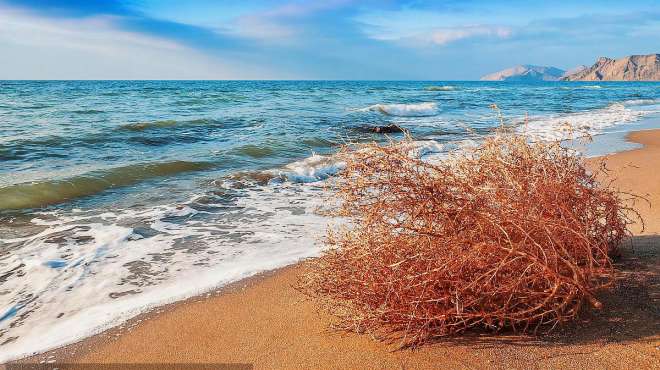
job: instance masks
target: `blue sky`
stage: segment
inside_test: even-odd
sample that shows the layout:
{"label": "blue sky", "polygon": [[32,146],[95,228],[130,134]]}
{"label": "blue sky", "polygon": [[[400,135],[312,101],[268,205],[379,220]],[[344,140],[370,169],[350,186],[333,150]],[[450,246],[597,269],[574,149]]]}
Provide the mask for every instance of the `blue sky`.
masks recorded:
{"label": "blue sky", "polygon": [[658,1],[529,1],[317,0],[215,0],[62,0],[0,0],[0,78],[7,79],[408,79],[447,80],[478,79],[481,75],[519,64],[549,65],[567,69],[582,64],[591,65],[598,56],[619,56],[660,52],[660,6]]}

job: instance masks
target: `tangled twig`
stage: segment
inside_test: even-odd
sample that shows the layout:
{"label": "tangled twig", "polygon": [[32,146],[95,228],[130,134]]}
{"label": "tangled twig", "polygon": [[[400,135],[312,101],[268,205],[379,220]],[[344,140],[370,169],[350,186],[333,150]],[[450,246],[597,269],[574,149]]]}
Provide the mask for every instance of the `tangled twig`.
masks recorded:
{"label": "tangled twig", "polygon": [[573,319],[586,301],[596,308],[602,307],[595,293],[613,283],[613,266],[610,258],[627,235],[633,212],[627,205],[627,196],[612,188],[602,186],[584,165],[584,159],[555,143],[529,143],[523,135],[502,133],[490,138],[474,149],[432,164],[411,155],[412,141],[392,142],[388,145],[370,144],[346,147],[340,155],[345,158],[346,168],[332,183],[341,202],[337,215],[349,219],[348,223],[329,231],[327,241],[331,248],[321,258],[314,260],[298,285],[302,290],[320,301],[338,318],[340,328],[373,334],[383,339],[399,339],[406,345],[420,344],[437,337],[459,333],[473,327],[484,327],[496,330],[507,327],[520,332],[534,332]]}

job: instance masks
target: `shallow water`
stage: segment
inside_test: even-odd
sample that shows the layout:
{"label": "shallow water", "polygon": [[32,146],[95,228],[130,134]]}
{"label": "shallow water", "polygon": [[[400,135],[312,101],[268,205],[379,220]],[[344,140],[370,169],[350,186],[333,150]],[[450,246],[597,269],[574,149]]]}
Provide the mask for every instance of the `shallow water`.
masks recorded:
{"label": "shallow water", "polygon": [[[660,83],[576,83],[548,82],[533,84],[485,82],[286,82],[246,81],[180,82],[115,81],[23,82],[1,81],[0,86],[0,354],[0,361],[67,343],[116,324],[152,306],[197,294],[234,280],[318,254],[322,247],[319,241],[327,221],[316,210],[322,203],[322,181],[342,167],[329,156],[344,141],[383,139],[364,128],[394,124],[409,130],[420,143],[420,155],[434,155],[479,140],[500,124],[489,104],[497,104],[508,119],[535,139],[562,139],[570,134],[565,122],[589,134],[621,135],[660,115]],[[620,140],[606,149],[624,148]]]}

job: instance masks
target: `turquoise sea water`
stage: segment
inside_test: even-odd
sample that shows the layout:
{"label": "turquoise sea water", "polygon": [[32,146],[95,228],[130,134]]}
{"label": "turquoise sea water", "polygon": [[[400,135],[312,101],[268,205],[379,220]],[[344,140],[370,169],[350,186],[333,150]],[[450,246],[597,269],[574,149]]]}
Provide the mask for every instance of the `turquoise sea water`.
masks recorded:
{"label": "turquoise sea water", "polygon": [[631,130],[660,115],[660,83],[582,82],[507,83],[489,82],[221,81],[0,81],[0,361],[67,343],[120,322],[150,307],[203,292],[228,282],[318,254],[326,220],[315,211],[324,188],[319,184],[342,166],[330,156],[344,141],[385,140],[384,136],[369,132],[371,127],[395,124],[409,130],[428,156],[478,141],[500,124],[489,104],[497,104],[510,123],[521,125],[528,114],[527,134],[536,141],[566,138],[565,123],[593,135]]}

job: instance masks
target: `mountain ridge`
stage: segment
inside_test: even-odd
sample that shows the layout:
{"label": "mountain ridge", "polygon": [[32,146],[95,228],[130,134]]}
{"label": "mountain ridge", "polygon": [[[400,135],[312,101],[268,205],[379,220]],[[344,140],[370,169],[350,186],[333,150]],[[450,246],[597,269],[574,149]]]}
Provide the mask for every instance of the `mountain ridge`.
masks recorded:
{"label": "mountain ridge", "polygon": [[566,75],[560,79],[564,81],[660,81],[660,54],[649,54],[645,55],[631,55],[617,59],[613,59],[606,57],[599,57],[592,66],[572,74]]}
{"label": "mountain ridge", "polygon": [[555,81],[560,79],[565,74],[564,70],[555,67],[547,66],[539,66],[526,64],[524,65],[520,65],[482,76],[479,80],[486,81]]}

